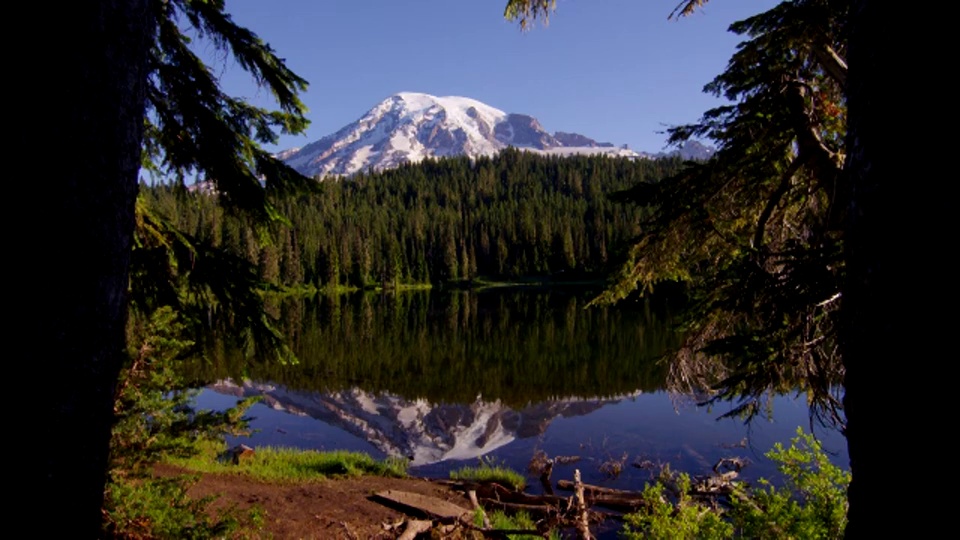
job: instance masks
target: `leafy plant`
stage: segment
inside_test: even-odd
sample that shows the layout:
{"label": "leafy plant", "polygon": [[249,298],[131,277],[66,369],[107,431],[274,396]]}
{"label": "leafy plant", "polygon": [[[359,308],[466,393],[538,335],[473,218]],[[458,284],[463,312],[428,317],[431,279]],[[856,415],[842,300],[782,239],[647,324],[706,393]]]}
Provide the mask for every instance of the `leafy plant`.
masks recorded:
{"label": "leafy plant", "polygon": [[175,312],[169,308],[160,308],[145,322],[134,323],[130,333],[143,334],[138,349],[130,354],[134,359],[121,378],[116,395],[114,410],[116,419],[111,442],[111,472],[113,476],[141,475],[149,471],[150,466],[163,458],[172,456],[187,457],[199,453],[203,441],[222,442],[225,435],[240,435],[246,433],[247,426],[246,411],[258,398],[239,401],[236,407],[220,412],[195,410],[191,404],[198,391],[184,389],[185,384],[173,369],[173,362],[193,344],[180,338],[183,328]]}
{"label": "leafy plant", "polygon": [[678,497],[675,503],[668,498],[663,483],[648,484],[643,491],[643,497],[648,505],[645,509],[625,516],[624,538],[633,539],[715,539],[732,537],[734,530],[733,526],[724,520],[723,516],[712,508],[694,500],[689,494],[691,481],[687,474],[680,474],[675,476]]}
{"label": "leafy plant", "polygon": [[169,478],[144,478],[137,481],[113,481],[108,484],[105,500],[105,513],[107,520],[105,531],[113,538],[220,538],[239,529],[240,520],[234,512],[224,512],[214,519],[206,512],[213,498],[190,499],[186,494],[191,480],[187,475]]}
{"label": "leafy plant", "polygon": [[227,532],[235,530],[240,522],[236,512],[228,511],[212,515],[206,511],[213,499],[190,499],[186,494],[193,477],[184,475],[167,478],[155,478],[153,468],[159,461],[173,457],[185,457],[198,454],[205,443],[218,442],[222,445],[224,434],[242,434],[248,425],[244,413],[255,400],[240,401],[236,407],[223,412],[197,411],[190,405],[195,393],[183,390],[183,382],[173,371],[171,363],[193,345],[182,338],[183,327],[172,308],[160,308],[149,319],[135,313],[132,318],[130,343],[141,344],[131,354],[131,363],[122,376],[116,394],[114,410],[117,419],[112,433],[109,476],[105,491],[104,516],[104,531],[112,537],[127,538],[204,538],[221,537]]}
{"label": "leafy plant", "polygon": [[785,478],[785,485],[777,489],[768,479],[760,479],[757,487],[751,489],[735,488],[728,508],[717,507],[696,501],[690,496],[691,480],[687,474],[673,474],[665,470],[659,481],[646,487],[643,493],[646,505],[642,510],[625,516],[624,538],[632,539],[645,538],[842,538],[846,525],[847,502],[846,491],[851,479],[851,474],[832,464],[815,437],[799,428],[787,449],[778,442],[766,456],[778,464],[778,468]]}
{"label": "leafy plant", "polygon": [[735,499],[732,514],[733,522],[742,534],[749,537],[842,538],[846,526],[847,504],[846,491],[851,479],[851,474],[832,464],[813,435],[805,433],[798,427],[796,438],[792,438],[790,447],[785,448],[778,442],[766,456],[779,464],[778,468],[786,479],[786,485],[779,489],[765,479],[759,480],[760,487],[753,489],[747,498],[740,497]]}

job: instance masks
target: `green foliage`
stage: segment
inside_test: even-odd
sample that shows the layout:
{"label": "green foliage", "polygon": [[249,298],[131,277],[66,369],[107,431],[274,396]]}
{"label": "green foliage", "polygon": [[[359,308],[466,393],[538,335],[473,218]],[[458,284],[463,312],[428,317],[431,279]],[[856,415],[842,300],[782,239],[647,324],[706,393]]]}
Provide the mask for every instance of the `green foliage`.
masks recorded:
{"label": "green foliage", "polygon": [[516,21],[519,23],[522,29],[526,29],[536,20],[542,20],[545,24],[548,22],[550,13],[556,8],[556,0],[509,0],[505,7],[504,16],[507,20]]}
{"label": "green foliage", "polygon": [[484,527],[484,518],[486,515],[485,511],[479,506],[474,509],[474,515],[473,522],[475,526],[480,527]]}
{"label": "green foliage", "polygon": [[[492,529],[513,530],[537,530],[536,524],[530,515],[524,511],[520,511],[513,514],[508,514],[500,510],[496,510],[489,517]],[[545,537],[541,535],[522,535],[517,534],[506,536],[512,540],[541,540]],[[546,537],[551,540],[559,540],[560,537],[558,532],[554,530]]]}
{"label": "green foliage", "polygon": [[526,479],[524,475],[509,468],[504,466],[481,460],[480,464],[474,467],[466,466],[450,472],[450,479],[480,482],[492,482],[501,484],[515,490],[522,490],[526,484]]}
{"label": "green foliage", "polygon": [[124,538],[213,538],[235,529],[239,522],[235,511],[222,512],[213,517],[206,511],[212,499],[191,500],[186,494],[190,477],[154,478],[153,467],[158,462],[176,457],[182,458],[200,453],[204,444],[216,442],[222,445],[224,435],[244,433],[247,423],[244,412],[256,400],[247,400],[224,412],[196,411],[191,404],[194,393],[182,390],[184,381],[174,372],[172,363],[193,344],[182,339],[183,326],[171,308],[163,308],[156,311],[148,320],[134,312],[128,342],[140,344],[131,352],[132,361],[121,377],[115,401],[116,420],[111,439],[109,477],[105,492],[104,529],[110,536]]}
{"label": "green foliage", "polygon": [[[272,48],[251,31],[234,23],[222,0],[172,0],[150,2],[157,25],[148,60],[150,73],[146,95],[147,110],[143,161],[145,169],[183,180],[185,175],[199,173],[202,179],[211,182],[223,204],[259,221],[281,219],[266,198],[266,191],[288,192],[310,186],[311,182],[263,149],[260,144],[277,142],[277,133],[301,133],[307,128],[306,109],[297,94],[307,89],[307,82],[290,70]],[[218,72],[196,56],[189,37],[181,29],[191,26],[197,39],[206,40],[248,73],[275,98],[280,110],[272,112],[221,92]]]}
{"label": "green foliage", "polygon": [[734,524],[743,536],[754,538],[772,537],[785,538],[842,538],[847,520],[847,502],[846,491],[851,479],[850,473],[833,465],[824,453],[820,444],[811,434],[807,434],[798,428],[796,437],[792,439],[790,447],[784,448],[779,442],[766,456],[779,464],[778,468],[786,479],[786,485],[778,489],[768,481],[761,479],[759,487],[752,489],[746,499],[734,499],[734,506],[731,512]]}
{"label": "green foliage", "polygon": [[655,180],[677,172],[682,164],[678,159],[635,160],[597,156],[548,157],[511,149],[489,158],[452,157],[426,161],[376,173],[358,174],[345,181],[330,179],[318,182],[315,193],[269,198],[272,205],[289,218],[290,226],[275,224],[268,229],[273,242],[262,246],[248,230],[248,222],[221,210],[214,195],[159,186],[142,190],[151,210],[170,219],[176,227],[257,267],[257,277],[292,288],[306,282],[321,290],[337,290],[342,287],[395,289],[409,284],[473,282],[481,277],[500,281],[532,276],[563,281],[602,279],[619,264],[618,255],[640,231],[638,225],[644,210],[610,202],[608,195],[644,180]]}
{"label": "green foliage", "polygon": [[698,123],[671,128],[671,143],[697,138],[711,138],[719,147],[714,157],[657,182],[642,182],[618,195],[651,211],[604,301],[617,301],[638,290],[645,294],[664,281],[683,281],[691,299],[686,316],[687,341],[674,357],[676,391],[702,394],[710,401],[727,400],[736,403],[731,415],[751,416],[760,411],[768,395],[799,390],[807,394],[813,413],[840,426],[844,423],[839,390],[844,375],[837,334],[840,310],[840,287],[844,277],[843,226],[848,194],[843,172],[846,105],[844,97],[847,3],[836,0],[796,0],[782,2],[770,10],[733,24],[730,30],[745,37],[723,73],[706,86],[705,91],[733,102],[707,111]]}
{"label": "green foliage", "polygon": [[[104,511],[106,531],[112,536],[197,538],[219,536],[232,525],[229,517],[205,519],[208,501],[189,501],[184,478],[163,480],[152,478],[152,466],[160,460],[193,455],[205,444],[246,428],[243,414],[253,401],[242,402],[227,412],[195,411],[191,404],[193,394],[183,390],[187,385],[172,369],[173,362],[187,355],[211,324],[230,331],[251,350],[249,356],[290,358],[289,350],[272,324],[260,294],[268,287],[251,268],[249,261],[172,222],[140,198],[136,205],[136,230],[130,268],[131,316],[129,338],[131,363],[121,376],[115,398],[116,423],[112,435]],[[146,3],[151,13],[140,13],[147,35],[144,134],[142,153],[143,169],[182,186],[185,176],[195,174],[215,187],[220,205],[250,219],[244,230],[261,242],[267,240],[263,224],[281,218],[267,199],[267,192],[288,193],[315,185],[261,148],[260,144],[277,142],[277,131],[296,134],[306,129],[305,108],[297,96],[307,83],[288,69],[270,47],[250,31],[235,24],[225,10],[224,0],[159,0]],[[217,73],[195,55],[188,32],[197,38],[208,40],[272,93],[281,110],[271,112],[222,93]]]}
{"label": "green foliage", "polygon": [[[307,82],[290,70],[271,47],[250,30],[236,24],[225,10],[224,0],[159,0],[146,3],[155,26],[149,28],[142,168],[179,197],[185,197],[184,178],[193,177],[212,194],[216,204],[203,209],[217,215],[228,214],[243,224],[239,231],[246,241],[265,251],[275,248],[267,223],[285,221],[271,203],[267,194],[307,192],[317,184],[293,170],[260,146],[277,142],[278,133],[302,133],[308,125],[299,93],[306,90]],[[196,342],[212,327],[232,332],[236,341],[247,346],[250,358],[294,360],[263,304],[261,294],[276,287],[257,272],[257,261],[248,259],[242,251],[226,249],[210,231],[200,231],[150,202],[143,185],[136,206],[136,230],[130,268],[132,301],[136,309],[149,313],[161,306],[171,306],[179,315]],[[196,55],[203,42],[247,73],[273,97],[279,110],[262,109],[221,91],[219,70]],[[297,277],[294,253],[287,264],[291,279]]]}
{"label": "green foliage", "polygon": [[501,529],[534,528],[534,522],[526,512],[519,512],[511,516],[502,511],[493,511],[490,517],[491,526],[495,529]]}
{"label": "green foliage", "polygon": [[664,485],[659,483],[648,484],[643,491],[643,498],[648,506],[644,510],[626,515],[623,533],[623,538],[634,539],[646,538],[659,539],[713,539],[728,538],[732,536],[734,529],[732,525],[725,521],[721,514],[710,507],[696,501],[689,495],[690,479],[685,473],[676,476],[675,482],[679,496],[675,502],[670,502],[665,492]]}
{"label": "green foliage", "polygon": [[[212,331],[244,348],[248,359],[266,360],[273,359],[281,363],[296,361],[265,303],[265,294],[278,288],[260,277],[255,264],[243,256],[211,240],[209,233],[192,234],[190,224],[165,217],[173,209],[159,205],[143,193],[136,204],[137,223],[130,263],[130,296],[132,309],[146,314],[167,306],[178,314],[182,332],[200,345],[193,353],[204,352],[203,341]],[[171,193],[174,198],[184,197],[184,190],[174,187]],[[205,210],[212,212],[222,212],[215,203]]]}
{"label": "green foliage", "polygon": [[[155,312],[148,322],[133,323],[131,334],[143,336],[130,365],[121,376],[115,402],[115,422],[111,443],[111,475],[115,477],[147,475],[152,464],[169,457],[187,457],[199,453],[202,443],[209,441],[222,442],[225,435],[238,435],[246,432],[247,420],[243,414],[258,398],[243,400],[237,406],[222,412],[198,411],[191,406],[197,391],[184,390],[184,382],[174,369],[173,363],[193,344],[182,339],[183,326],[170,308],[162,308]],[[135,313],[132,317],[136,322],[139,318]]]}
{"label": "green foliage", "polygon": [[201,539],[224,538],[227,534],[236,532],[241,524],[238,517],[231,512],[223,513],[217,518],[210,518],[207,509],[213,498],[191,499],[186,494],[190,479],[185,477],[169,478],[145,478],[137,482],[116,482],[109,485],[106,494],[105,506],[108,522],[105,526],[105,531],[112,538],[154,538]]}
{"label": "green foliage", "polygon": [[767,479],[761,479],[758,486],[750,489],[736,487],[727,508],[714,507],[695,501],[690,494],[691,482],[688,475],[665,472],[657,483],[647,486],[643,493],[646,505],[644,509],[626,516],[623,537],[628,538],[811,538],[842,539],[846,524],[847,502],[846,491],[851,479],[850,473],[833,465],[814,436],[799,429],[787,448],[778,442],[766,456],[778,464],[778,468],[785,478],[785,486],[776,489]]}
{"label": "green foliage", "polygon": [[[509,530],[536,530],[536,524],[529,514],[524,511],[519,511],[511,515],[501,510],[497,510],[487,516],[492,529]],[[474,513],[474,525],[479,528],[484,527],[484,517],[486,514],[483,509],[478,507]],[[541,535],[507,535],[511,540],[539,540],[545,537]],[[547,537],[551,540],[560,540],[560,535],[556,530],[552,530]]]}

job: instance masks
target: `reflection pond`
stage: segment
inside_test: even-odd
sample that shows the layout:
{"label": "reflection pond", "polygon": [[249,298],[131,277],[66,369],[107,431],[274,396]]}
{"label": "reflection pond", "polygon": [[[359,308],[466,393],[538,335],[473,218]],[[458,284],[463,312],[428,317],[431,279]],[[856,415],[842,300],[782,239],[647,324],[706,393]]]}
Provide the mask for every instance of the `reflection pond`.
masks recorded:
{"label": "reflection pond", "polygon": [[[577,465],[557,466],[553,479],[570,478],[574,467],[581,469],[585,481],[623,489],[640,489],[653,471],[630,465],[642,463],[664,464],[695,474],[707,473],[721,457],[746,457],[745,478],[778,478],[774,466],[763,455],[776,442],[788,443],[799,425],[811,429],[805,398],[792,395],[773,397],[771,415],[746,424],[736,419],[717,420],[727,409],[698,407],[689,399],[666,391],[666,368],[659,357],[680,341],[670,324],[668,302],[643,302],[584,308],[597,291],[577,288],[497,288],[480,291],[422,291],[387,294],[357,293],[286,302],[275,307],[300,361],[296,364],[280,365],[248,360],[220,345],[207,363],[188,365],[191,380],[209,382],[198,398],[200,408],[227,408],[241,396],[264,396],[251,410],[253,435],[229,442],[326,450],[343,449],[364,451],[378,457],[403,456],[411,460],[411,474],[444,477],[451,470],[483,460],[525,471],[532,456],[541,449],[550,456],[581,456]],[[814,425],[815,432],[836,464],[848,469],[845,440],[837,432]],[[620,460],[626,466],[616,479],[601,473],[601,463]]]}

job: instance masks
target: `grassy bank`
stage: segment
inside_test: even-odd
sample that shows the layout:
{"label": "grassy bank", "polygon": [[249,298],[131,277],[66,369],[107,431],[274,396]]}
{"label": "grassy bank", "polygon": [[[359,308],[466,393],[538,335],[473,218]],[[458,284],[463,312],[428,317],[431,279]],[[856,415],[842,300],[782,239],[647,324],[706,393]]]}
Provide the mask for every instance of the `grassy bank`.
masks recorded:
{"label": "grassy bank", "polygon": [[244,452],[230,450],[222,451],[211,446],[198,455],[187,458],[170,458],[168,463],[193,471],[205,473],[242,474],[260,480],[278,482],[308,482],[337,477],[352,477],[366,475],[398,478],[407,476],[407,461],[399,458],[375,459],[366,453],[342,451],[330,451],[326,452],[276,447],[262,447]]}

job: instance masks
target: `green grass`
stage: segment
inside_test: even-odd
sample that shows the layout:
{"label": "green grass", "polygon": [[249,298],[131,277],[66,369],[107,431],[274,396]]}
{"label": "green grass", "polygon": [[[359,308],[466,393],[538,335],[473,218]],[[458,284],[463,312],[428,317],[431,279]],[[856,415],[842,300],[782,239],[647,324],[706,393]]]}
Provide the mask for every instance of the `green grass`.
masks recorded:
{"label": "green grass", "polygon": [[[510,516],[501,510],[497,510],[488,515],[492,529],[507,530],[536,530],[536,524],[527,512],[521,511]],[[543,537],[538,535],[509,535],[510,540],[542,540]],[[483,527],[483,512],[479,509],[477,509],[474,520],[474,524],[478,527]],[[549,540],[559,540],[559,534],[555,531],[550,531]]]}
{"label": "green grass", "polygon": [[242,474],[262,480],[281,482],[308,482],[334,477],[350,477],[366,475],[388,477],[405,477],[407,473],[407,460],[392,458],[378,460],[365,453],[341,451],[322,452],[287,448],[269,447],[258,447],[252,456],[243,459],[237,466],[229,460],[217,459],[214,452],[205,452],[199,456],[182,460],[174,460],[173,463],[194,471],[237,474]]}
{"label": "green grass", "polygon": [[484,463],[476,467],[465,467],[450,472],[450,479],[480,482],[495,482],[510,487],[515,490],[521,490],[525,487],[526,481],[524,475],[506,467]]}

